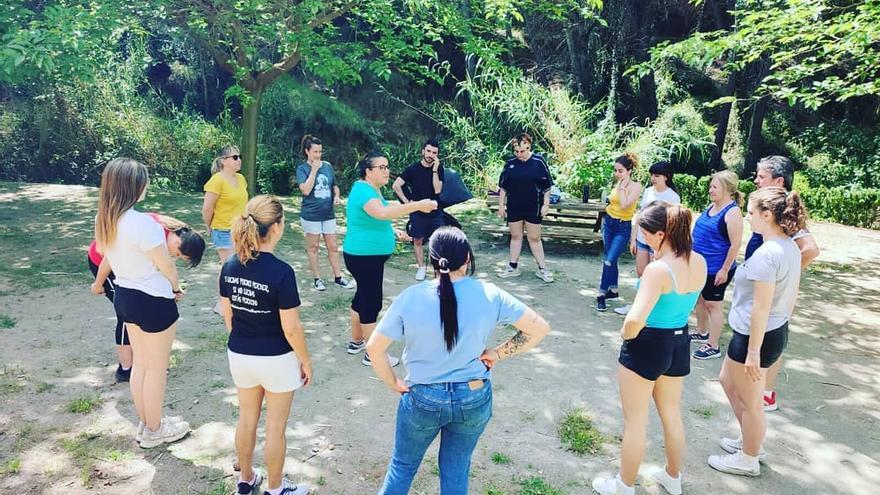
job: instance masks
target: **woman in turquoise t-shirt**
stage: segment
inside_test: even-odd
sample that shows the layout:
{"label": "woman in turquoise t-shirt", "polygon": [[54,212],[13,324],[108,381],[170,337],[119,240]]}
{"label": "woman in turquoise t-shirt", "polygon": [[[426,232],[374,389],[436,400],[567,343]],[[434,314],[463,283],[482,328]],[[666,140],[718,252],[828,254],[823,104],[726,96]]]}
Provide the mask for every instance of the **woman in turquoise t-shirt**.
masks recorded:
{"label": "woman in turquoise t-shirt", "polygon": [[[369,338],[376,324],[377,318],[382,306],[384,265],[395,249],[395,231],[392,226],[391,219],[402,217],[416,211],[431,212],[437,208],[437,201],[427,199],[403,204],[389,205],[380,192],[389,179],[389,163],[386,155],[372,151],[357,165],[360,178],[353,186],[347,202],[347,229],[343,246],[343,254],[346,267],[356,281],[357,289],[351,304],[351,338],[346,351],[353,356],[365,349],[365,338]],[[369,355],[365,354],[362,362],[366,367],[371,365]],[[406,241],[406,235],[398,230],[398,236]],[[394,357],[391,365],[396,365],[399,361]]]}

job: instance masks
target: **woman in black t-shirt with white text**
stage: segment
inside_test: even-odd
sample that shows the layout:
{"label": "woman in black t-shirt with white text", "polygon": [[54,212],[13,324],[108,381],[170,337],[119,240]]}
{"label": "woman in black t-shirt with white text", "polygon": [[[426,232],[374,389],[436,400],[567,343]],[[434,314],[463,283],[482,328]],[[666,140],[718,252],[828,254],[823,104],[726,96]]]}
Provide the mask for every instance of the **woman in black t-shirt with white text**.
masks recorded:
{"label": "woman in black t-shirt with white text", "polygon": [[295,485],[282,476],[286,447],[285,431],[295,390],[310,384],[312,375],[309,353],[298,311],[300,303],[294,270],[271,253],[284,234],[284,214],[282,204],[274,197],[262,195],[253,198],[247,204],[245,214],[234,219],[231,231],[235,252],[222,267],[220,281],[221,310],[229,332],[228,353],[230,371],[237,388],[239,403],[239,413],[235,442],[240,474],[237,493],[244,495],[255,493],[263,478],[253,467],[253,455],[256,442],[256,432],[264,398],[266,403],[266,434],[264,454],[268,478],[267,493],[271,495],[305,495],[310,489],[304,485]]}

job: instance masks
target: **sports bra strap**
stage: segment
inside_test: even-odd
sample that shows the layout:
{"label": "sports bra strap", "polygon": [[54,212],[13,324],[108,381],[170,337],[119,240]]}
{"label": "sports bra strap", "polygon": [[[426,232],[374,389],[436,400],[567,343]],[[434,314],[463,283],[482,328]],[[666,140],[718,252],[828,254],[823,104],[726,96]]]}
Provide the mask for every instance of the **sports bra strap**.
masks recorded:
{"label": "sports bra strap", "polygon": [[677,279],[675,274],[671,267],[668,264],[661,260],[654,260],[658,263],[665,267],[669,274],[672,280],[672,288],[671,293],[678,293],[677,288]]}

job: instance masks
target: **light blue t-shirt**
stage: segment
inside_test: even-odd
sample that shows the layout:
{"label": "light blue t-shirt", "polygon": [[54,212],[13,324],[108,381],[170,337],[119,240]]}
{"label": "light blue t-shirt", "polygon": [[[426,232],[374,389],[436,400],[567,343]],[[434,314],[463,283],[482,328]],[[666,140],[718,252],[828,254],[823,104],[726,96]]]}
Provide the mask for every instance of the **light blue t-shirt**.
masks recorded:
{"label": "light blue t-shirt", "polygon": [[486,348],[493,331],[498,324],[513,324],[521,318],[527,306],[507,292],[490,283],[465,277],[453,283],[458,307],[459,330],[457,343],[451,352],[447,351],[440,319],[440,302],[437,290],[439,281],[428,281],[409,287],[400,293],[378,324],[376,331],[393,340],[403,340],[405,345],[402,358],[408,372],[406,380],[408,385],[466,381],[489,378],[490,373],[478,358]]}
{"label": "light blue t-shirt", "polygon": [[364,256],[373,255],[389,255],[393,253],[396,241],[391,221],[377,219],[369,215],[364,209],[364,204],[373,199],[379,199],[383,205],[387,205],[387,201],[369,184],[363,181],[357,181],[353,186],[349,195],[346,208],[347,220],[343,251],[348,254]]}

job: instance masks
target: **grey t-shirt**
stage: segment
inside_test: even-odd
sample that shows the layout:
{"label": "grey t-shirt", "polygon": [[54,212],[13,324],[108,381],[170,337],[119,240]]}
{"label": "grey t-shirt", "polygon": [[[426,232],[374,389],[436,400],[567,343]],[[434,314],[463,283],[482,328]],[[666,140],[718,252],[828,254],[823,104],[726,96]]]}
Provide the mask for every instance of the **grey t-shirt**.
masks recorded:
{"label": "grey t-shirt", "polygon": [[[333,200],[333,190],[335,183],[335,178],[332,166],[327,162],[322,162],[321,167],[317,171],[314,184],[310,193],[303,197],[301,209],[301,218],[307,221],[325,221],[334,219]],[[298,185],[306,182],[310,174],[311,168],[307,162],[301,162],[296,169],[296,178]]]}
{"label": "grey t-shirt", "polygon": [[739,266],[734,277],[734,288],[732,304],[728,319],[728,323],[735,332],[749,336],[752,309],[754,301],[754,281],[775,282],[775,286],[766,331],[770,331],[776,329],[789,320],[792,313],[799,287],[801,271],[800,266],[800,251],[793,239],[787,238],[767,240],[755,251],[753,255]]}

